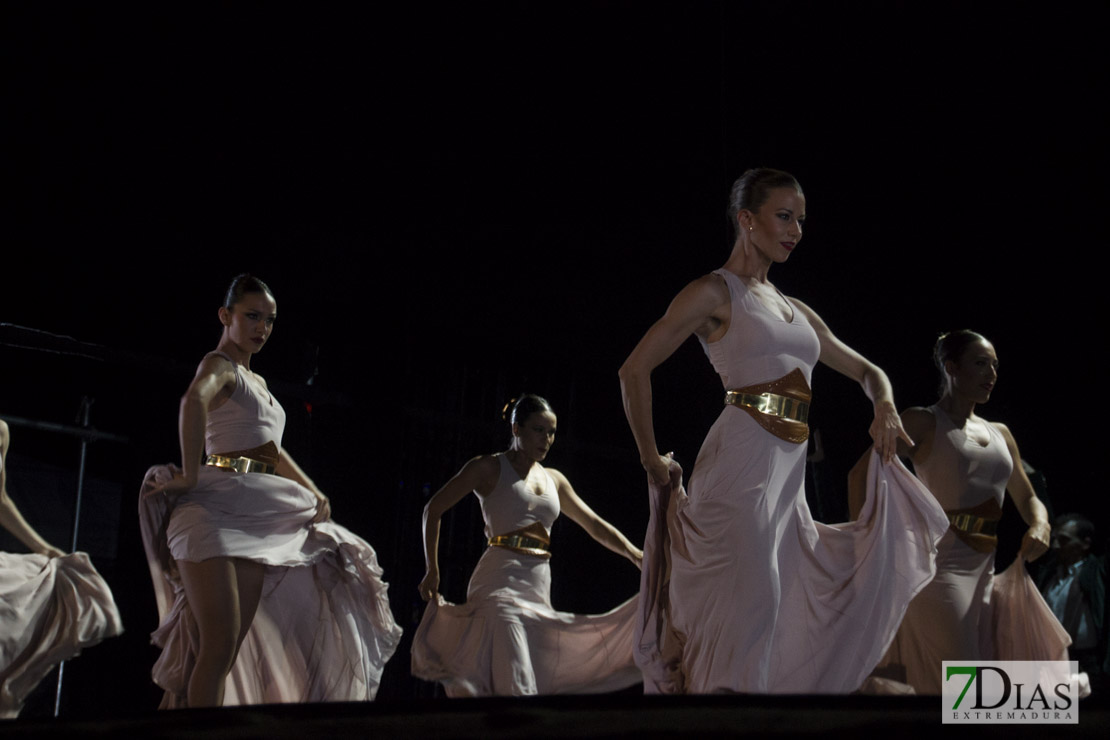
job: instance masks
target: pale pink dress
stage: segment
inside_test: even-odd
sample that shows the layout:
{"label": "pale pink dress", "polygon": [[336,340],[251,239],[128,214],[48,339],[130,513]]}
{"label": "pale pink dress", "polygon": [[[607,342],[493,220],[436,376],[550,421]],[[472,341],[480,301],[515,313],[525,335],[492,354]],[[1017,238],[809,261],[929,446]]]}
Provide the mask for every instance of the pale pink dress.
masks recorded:
{"label": "pale pink dress", "polygon": [[[550,567],[548,559],[520,553],[501,547],[488,547],[471,576],[466,603],[457,606],[438,596],[428,604],[412,645],[412,675],[431,681],[441,681],[449,697],[612,692],[641,682],[641,674],[633,662],[632,643],[637,601],[635,597],[610,612],[596,615],[579,615],[556,611],[550,601]],[[538,495],[522,480],[504,455],[500,455],[500,479],[491,494],[480,498],[487,537],[512,532],[539,521],[549,531],[559,512],[558,492],[551,476],[537,464],[528,475],[540,485]]]}
{"label": "pale pink dress", "polygon": [[[686,491],[682,489],[680,468],[672,465],[672,485],[650,489],[652,510],[645,546],[637,656],[649,692],[847,693],[857,690],[880,659],[893,637],[909,601],[932,577],[935,546],[949,521],[923,486],[898,462],[883,466],[873,457],[867,502],[858,522],[831,526],[813,522],[804,495],[806,445],[784,441],[764,430],[746,411],[726,404],[703,444]],[[799,367],[808,382],[819,355],[818,337],[796,306],[790,322],[773,315],[734,274],[720,270],[731,297],[731,320],[725,337],[704,347],[726,390],[775,381]]]}
{"label": "pale pink dress", "polygon": [[[1020,560],[998,576],[994,576],[995,552],[981,552],[964,543],[949,529],[938,544],[937,575],[911,603],[896,638],[882,662],[882,675],[905,681],[919,694],[940,694],[942,689],[942,660],[1065,660],[1070,640],[1033,584]],[[935,406],[929,408],[935,419],[935,432],[931,451],[925,462],[915,465],[915,471],[946,511],[970,509],[993,499],[1000,509],[1014,464],[1004,439],[991,422],[986,424],[989,440],[982,446],[954,424],[944,411]]]}
{"label": "pale pink dress", "polygon": [[[200,561],[215,557],[244,558],[267,565],[261,602],[226,685],[224,704],[373,700],[385,665],[402,636],[388,605],[387,590],[373,547],[333,521],[313,524],[317,500],[310,490],[289,479],[265,473],[238,473],[202,466],[197,487],[170,503],[163,495],[140,497],[140,520],[161,621],[151,640],[163,650],[153,669],[153,680],[166,691],[163,707],[183,706],[189,676],[194,666],[199,634],[173,561]],[[235,364],[237,381],[231,398],[208,416],[205,447],[214,453],[250,449],[271,441],[280,447],[286,415],[262,383],[243,367]],[[173,475],[170,466],[157,466],[146,473],[143,490]]]}
{"label": "pale pink dress", "polygon": [[55,665],[76,655],[83,649],[122,632],[121,619],[109,587],[93,566],[85,553],[78,552],[55,558],[39,554],[15,554],[0,552],[0,718],[16,717],[29,694]]}

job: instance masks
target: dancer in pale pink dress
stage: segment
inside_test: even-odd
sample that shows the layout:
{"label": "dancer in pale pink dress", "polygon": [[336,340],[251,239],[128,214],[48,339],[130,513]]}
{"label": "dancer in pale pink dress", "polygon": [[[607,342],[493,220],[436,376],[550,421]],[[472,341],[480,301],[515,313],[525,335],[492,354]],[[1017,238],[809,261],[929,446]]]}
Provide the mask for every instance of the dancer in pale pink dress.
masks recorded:
{"label": "dancer in pale pink dress", "polygon": [[[1014,437],[1005,425],[986,421],[976,413],[976,407],[989,399],[997,380],[998,359],[993,345],[978,333],[965,330],[943,334],[935,345],[934,358],[942,377],[941,399],[929,408],[909,408],[901,416],[913,444],[900,446],[900,453],[911,460],[916,473],[946,512],[952,524],[938,545],[937,576],[912,602],[879,675],[908,683],[918,693],[941,694],[943,660],[1034,659],[1034,654],[996,656],[996,636],[991,610],[997,525],[1006,491],[1029,527],[1023,537],[1019,557],[1030,562],[1047,551],[1051,535],[1047,514],[1024,471]],[[1038,611],[1050,623],[1037,631],[1049,635],[1062,630],[1045,607]],[[853,469],[853,478],[862,478],[869,455]],[[1015,604],[1013,608],[1034,614],[1033,605]],[[1042,601],[1030,584],[1034,600]],[[1018,645],[1019,652],[1030,648]]]}
{"label": "dancer in pale pink dress", "polygon": [[17,717],[27,696],[56,664],[122,631],[120,617],[110,589],[84,553],[66,554],[44,540],[24,518],[7,493],[6,460],[10,442],[10,429],[4,421],[0,419],[0,525],[32,550],[32,554],[15,554],[0,552],[0,718]]}
{"label": "dancer in pale pink dress", "polygon": [[[725,266],[686,285],[635,348],[620,370],[626,414],[650,482],[652,512],[645,548],[641,601],[643,608],[638,656],[648,691],[679,692],[838,693],[856,691],[883,654],[911,597],[932,577],[934,545],[948,523],[928,493],[894,458],[897,439],[906,439],[884,371],[841,342],[810,307],[779,292],[767,277],[772,265],[786,262],[800,245],[807,201],[793,176],[770,168],[747,171],[733,186],[728,216],[737,236]],[[832,527],[813,522],[803,496],[811,370],[818,360],[859,383],[875,410],[870,431],[882,462],[875,465],[869,508],[863,522]],[[652,410],[651,373],[694,333],[723,381],[725,406],[702,446],[685,493],[677,463],[660,453]]]}
{"label": "dancer in pale pink dress", "polygon": [[[562,472],[541,465],[554,439],[557,419],[547,402],[538,396],[525,395],[512,407],[512,445],[507,452],[475,457],[432,497],[424,512],[424,538],[427,573],[418,588],[423,599],[429,602],[412,646],[412,674],[418,677],[442,682],[449,697],[607,692],[636,684],[642,679],[633,661],[632,640],[636,611],[636,598],[603,615],[578,615],[554,611],[550,599],[551,526],[560,512],[584,528],[599,543],[639,565],[644,554],[623,535],[595,513],[580,499]],[[466,604],[453,605],[439,596],[438,542],[441,516],[473,490],[480,500],[489,545],[471,576]]]}
{"label": "dancer in pale pink dress", "polygon": [[249,275],[238,276],[218,313],[223,330],[217,349],[204,358],[180,405],[180,433],[183,470],[162,466],[147,473],[140,508],[146,546],[163,622],[152,638],[164,650],[154,668],[154,680],[166,690],[163,707],[282,702],[370,700],[375,696],[383,667],[399,641],[400,631],[393,619],[375,553],[367,543],[330,520],[329,501],[280,445],[286,415],[261,377],[250,370],[251,359],[269,340],[276,316],[276,301],[266,284]]}

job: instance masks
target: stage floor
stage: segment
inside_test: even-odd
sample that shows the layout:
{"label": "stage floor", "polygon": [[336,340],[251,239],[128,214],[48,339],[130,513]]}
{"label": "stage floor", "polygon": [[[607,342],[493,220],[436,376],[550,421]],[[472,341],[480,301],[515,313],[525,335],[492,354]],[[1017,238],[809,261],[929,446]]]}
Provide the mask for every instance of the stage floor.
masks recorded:
{"label": "stage floor", "polygon": [[725,696],[653,697],[623,696],[589,696],[263,706],[149,713],[124,717],[0,722],[0,738],[74,737],[203,738],[210,740],[362,738],[470,738],[486,740],[540,740],[550,738],[614,738],[839,737],[860,739],[965,735],[983,738],[1022,736],[1105,738],[1110,727],[1110,712],[1105,701],[1085,700],[1079,704],[1079,724],[1029,727],[1001,724],[962,727],[942,724],[938,697]]}

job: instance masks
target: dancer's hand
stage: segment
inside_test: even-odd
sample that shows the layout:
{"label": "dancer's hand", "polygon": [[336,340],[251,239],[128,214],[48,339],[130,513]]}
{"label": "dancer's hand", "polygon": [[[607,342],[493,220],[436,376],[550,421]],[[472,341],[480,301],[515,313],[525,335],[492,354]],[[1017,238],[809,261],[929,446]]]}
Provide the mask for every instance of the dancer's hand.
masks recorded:
{"label": "dancer's hand", "polygon": [[438,571],[433,571],[429,570],[419,585],[418,590],[421,597],[424,601],[430,601],[435,596],[438,591],[439,581],[439,575]]}
{"label": "dancer's hand", "polygon": [[642,571],[643,567],[643,560],[644,554],[642,550],[636,549],[632,552],[632,557],[630,558],[637,568]]}
{"label": "dancer's hand", "polygon": [[317,491],[315,494],[317,498],[316,512],[311,523],[321,523],[329,520],[331,516],[330,502],[328,498]]}
{"label": "dancer's hand", "polygon": [[64,556],[65,552],[51,545],[47,544],[37,552],[50,558],[54,558]]}
{"label": "dancer's hand", "polygon": [[1047,522],[1037,522],[1029,528],[1023,536],[1020,555],[1025,561],[1032,561],[1038,558],[1048,550],[1050,545],[1051,527]]}
{"label": "dancer's hand", "polygon": [[904,427],[893,402],[889,401],[882,401],[875,405],[875,416],[869,430],[876,448],[885,464],[891,462],[897,453],[899,439],[905,442],[907,446],[912,447],[914,443]]}
{"label": "dancer's hand", "polygon": [[162,493],[171,498],[176,497],[193,489],[197,482],[195,478],[188,478],[177,466],[170,466],[172,477],[164,480],[156,479],[153,484],[144,489],[142,496],[145,498]]}
{"label": "dancer's hand", "polygon": [[649,482],[661,486],[668,484],[670,480],[670,463],[673,456],[673,452],[664,455],[655,455],[642,460],[642,464],[648,475]]}

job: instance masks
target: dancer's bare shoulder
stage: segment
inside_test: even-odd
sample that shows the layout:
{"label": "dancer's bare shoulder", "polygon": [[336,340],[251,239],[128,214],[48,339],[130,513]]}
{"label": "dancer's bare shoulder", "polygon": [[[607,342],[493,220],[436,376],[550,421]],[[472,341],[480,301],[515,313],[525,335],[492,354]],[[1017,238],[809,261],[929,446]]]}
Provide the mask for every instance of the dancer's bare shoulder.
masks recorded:
{"label": "dancer's bare shoulder", "polygon": [[901,414],[902,424],[914,443],[913,448],[899,449],[899,454],[903,454],[916,462],[921,462],[929,456],[936,427],[936,419],[934,415],[929,409],[921,407],[911,407],[904,410]]}
{"label": "dancer's bare shoulder", "polygon": [[495,454],[483,454],[475,457],[468,461],[459,472],[457,476],[465,486],[483,496],[490,494],[496,486],[500,477],[501,469],[500,456]]}
{"label": "dancer's bare shoulder", "polygon": [[730,317],[731,299],[728,287],[723,276],[715,273],[709,273],[693,280],[684,287],[671,303],[663,320],[671,319],[685,330],[685,334],[693,333],[709,341],[714,341],[727,330],[727,325]]}

